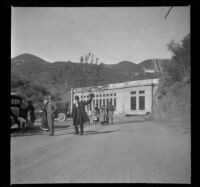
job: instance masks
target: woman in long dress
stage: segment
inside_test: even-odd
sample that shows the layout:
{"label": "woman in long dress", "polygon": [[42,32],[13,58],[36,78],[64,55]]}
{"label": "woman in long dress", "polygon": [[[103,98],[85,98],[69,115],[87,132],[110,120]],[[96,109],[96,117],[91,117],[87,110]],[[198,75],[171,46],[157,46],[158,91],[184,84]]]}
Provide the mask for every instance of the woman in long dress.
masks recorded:
{"label": "woman in long dress", "polygon": [[101,124],[105,125],[103,124],[107,123],[107,110],[105,106],[106,105],[104,105],[100,107],[100,120]]}

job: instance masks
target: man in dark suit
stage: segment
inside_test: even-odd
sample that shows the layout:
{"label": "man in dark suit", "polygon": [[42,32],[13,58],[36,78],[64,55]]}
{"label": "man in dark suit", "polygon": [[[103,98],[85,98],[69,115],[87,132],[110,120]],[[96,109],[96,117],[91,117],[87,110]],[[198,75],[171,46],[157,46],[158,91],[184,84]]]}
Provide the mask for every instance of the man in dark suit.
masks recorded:
{"label": "man in dark suit", "polygon": [[94,96],[94,94],[90,94],[90,99],[87,101],[79,101],[79,97],[77,96],[75,96],[75,103],[73,105],[72,111],[73,123],[75,130],[75,134],[79,134],[78,124],[79,126],[80,124],[80,135],[83,135],[83,123],[88,122],[89,120],[89,119],[85,110],[85,105],[87,105],[91,103]]}

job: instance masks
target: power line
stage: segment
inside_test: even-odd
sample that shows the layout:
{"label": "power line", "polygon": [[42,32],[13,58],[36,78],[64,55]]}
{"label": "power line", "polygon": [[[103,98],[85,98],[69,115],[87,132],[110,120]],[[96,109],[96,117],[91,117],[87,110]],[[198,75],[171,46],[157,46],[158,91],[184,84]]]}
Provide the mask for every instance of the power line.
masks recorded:
{"label": "power line", "polygon": [[165,16],[165,20],[172,9],[173,7],[173,6],[171,7],[170,8]]}

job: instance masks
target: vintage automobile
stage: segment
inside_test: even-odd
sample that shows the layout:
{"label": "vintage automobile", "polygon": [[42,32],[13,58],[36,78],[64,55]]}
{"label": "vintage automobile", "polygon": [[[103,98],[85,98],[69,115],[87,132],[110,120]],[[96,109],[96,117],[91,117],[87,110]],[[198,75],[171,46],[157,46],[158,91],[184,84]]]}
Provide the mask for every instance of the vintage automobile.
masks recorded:
{"label": "vintage automobile", "polygon": [[19,128],[19,124],[20,125],[17,118],[19,117],[20,107],[21,103],[23,99],[23,97],[17,93],[11,92],[11,93],[10,97],[11,96],[10,100],[11,104],[10,102],[11,107],[10,110],[11,108],[10,113],[10,118],[11,120],[10,127],[14,125],[15,124],[17,124]]}
{"label": "vintage automobile", "polygon": [[57,104],[57,109],[55,113],[55,118],[60,121],[65,121],[67,119],[68,115],[68,104],[66,103],[60,102],[55,103]]}
{"label": "vintage automobile", "polygon": [[40,108],[42,107],[34,106],[35,109],[34,112],[36,119],[41,118],[42,118],[43,112],[44,111]]}
{"label": "vintage automobile", "polygon": [[[55,120],[61,121],[61,122],[66,120],[69,115],[68,114],[68,105],[66,103],[60,102],[56,102],[57,109],[54,115],[55,115],[54,118],[55,116]],[[35,110],[35,114],[36,118],[41,118],[43,114],[43,109],[42,111],[41,107],[36,107]]]}

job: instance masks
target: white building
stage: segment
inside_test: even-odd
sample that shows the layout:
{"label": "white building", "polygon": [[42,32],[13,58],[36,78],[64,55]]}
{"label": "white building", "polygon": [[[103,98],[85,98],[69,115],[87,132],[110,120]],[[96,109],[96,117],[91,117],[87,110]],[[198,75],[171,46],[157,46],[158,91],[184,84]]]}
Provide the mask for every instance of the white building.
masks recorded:
{"label": "white building", "polygon": [[94,93],[95,97],[93,99],[92,103],[86,107],[86,111],[89,112],[97,103],[99,108],[100,106],[105,105],[110,101],[113,105],[115,108],[115,114],[126,114],[131,115],[136,114],[134,115],[146,114],[147,112],[151,112],[155,93],[158,87],[159,79],[148,79],[146,80],[140,80],[120,83],[112,84],[90,88],[85,88],[81,89],[81,88],[72,89],[71,92],[71,110],[72,108],[72,104],[74,103],[74,99],[76,95],[79,96],[80,100],[87,100],[89,99],[89,95],[90,93]]}

